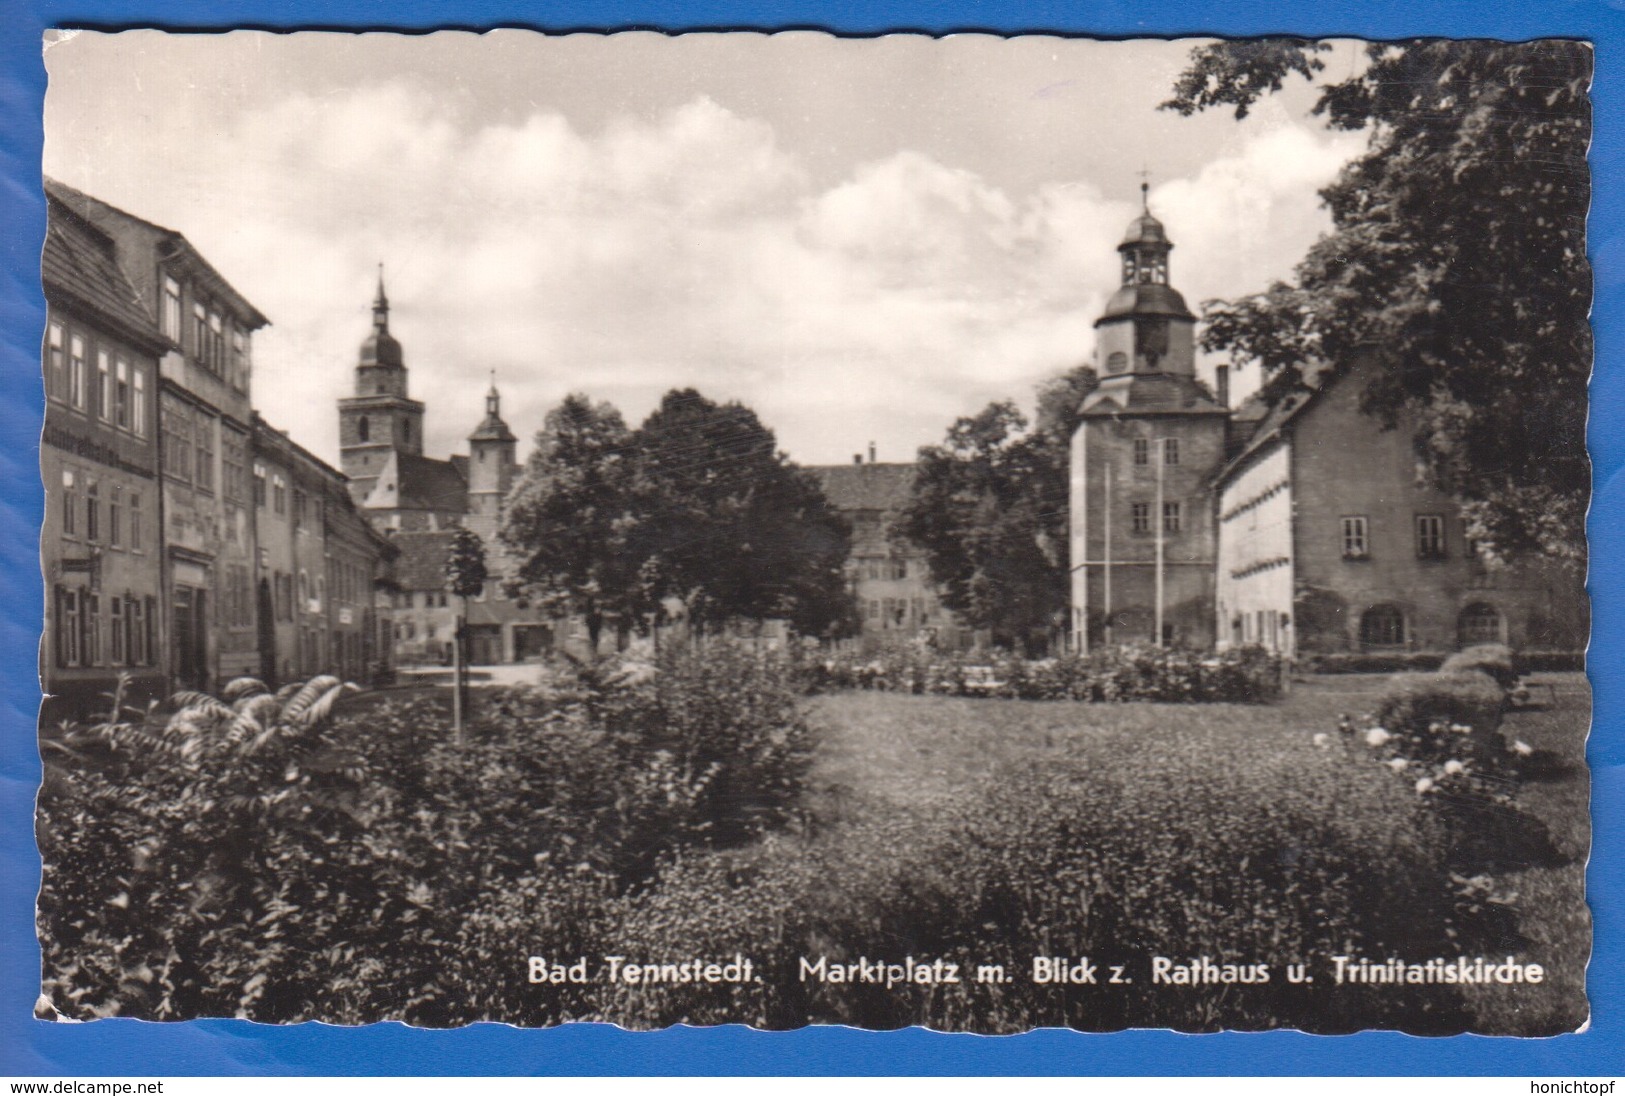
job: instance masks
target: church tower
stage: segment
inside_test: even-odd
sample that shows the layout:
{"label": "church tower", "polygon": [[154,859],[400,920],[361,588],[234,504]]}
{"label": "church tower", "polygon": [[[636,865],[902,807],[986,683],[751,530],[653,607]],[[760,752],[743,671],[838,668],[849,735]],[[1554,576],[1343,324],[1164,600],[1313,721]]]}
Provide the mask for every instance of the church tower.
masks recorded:
{"label": "church tower", "polygon": [[486,396],[486,411],[484,419],[469,437],[470,451],[468,466],[468,515],[465,524],[489,542],[500,523],[502,505],[517,474],[516,438],[500,415],[500,396],[494,381]]}
{"label": "church tower", "polygon": [[408,397],[408,374],[401,345],[388,329],[389,306],[380,265],[377,293],[374,301],[372,330],[362,344],[355,369],[355,395],[339,400],[341,469],[351,480],[351,494],[358,505],[363,503],[371,493],[381,472],[396,453],[422,455],[424,404]]}
{"label": "church tower", "polygon": [[1119,245],[1122,280],[1095,324],[1097,388],[1085,396],[1072,442],[1070,474],[1072,625],[1075,648],[1105,643],[1211,645],[1215,530],[1208,483],[1224,462],[1227,411],[1195,377],[1195,318],[1169,280],[1169,255],[1173,246],[1163,225],[1149,210],[1148,187],[1142,185],[1142,210]]}

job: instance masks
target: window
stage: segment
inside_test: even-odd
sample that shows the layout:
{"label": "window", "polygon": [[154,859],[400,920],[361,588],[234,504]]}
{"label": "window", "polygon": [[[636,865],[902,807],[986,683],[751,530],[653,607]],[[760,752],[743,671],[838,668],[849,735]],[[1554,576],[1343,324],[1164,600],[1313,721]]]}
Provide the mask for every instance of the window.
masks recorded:
{"label": "window", "polygon": [[1135,438],[1133,444],[1133,459],[1135,465],[1149,465],[1150,441],[1144,438]]}
{"label": "window", "polygon": [[226,364],[222,316],[219,312],[211,309],[208,316],[209,362],[214,368],[216,372],[222,372]]}
{"label": "window", "polygon": [[139,552],[143,550],[144,544],[144,521],[142,505],[142,495],[138,492],[132,491],[129,498],[129,545],[132,551]]}
{"label": "window", "polygon": [[410,443],[411,439],[411,419],[403,419],[401,423],[402,431],[402,437],[404,441]]}
{"label": "window", "polygon": [[70,354],[68,384],[68,402],[74,407],[80,410],[86,410],[86,371],[87,367],[85,345],[83,338],[74,334],[70,339]]}
{"label": "window", "polygon": [[109,624],[110,660],[113,665],[122,665],[126,658],[126,626],[124,610],[125,604],[123,599],[115,596],[110,599],[110,620]]}
{"label": "window", "polygon": [[1368,539],[1367,518],[1363,516],[1346,516],[1341,519],[1342,552],[1344,559],[1364,559],[1368,557]]}
{"label": "window", "polygon": [[279,515],[287,515],[287,491],[286,482],[281,474],[274,474],[271,479],[272,495],[272,506],[275,513]]}
{"label": "window", "polygon": [[193,425],[189,410],[181,406],[167,404],[162,408],[161,421],[161,439],[163,468],[166,473],[180,480],[190,482],[192,475],[193,451],[192,437]]}
{"label": "window", "polygon": [[64,468],[62,473],[63,491],[63,532],[65,536],[76,537],[78,533],[78,521],[77,517],[80,504],[78,479],[75,469]]}
{"label": "window", "polygon": [[211,416],[201,414],[196,421],[195,442],[195,484],[201,490],[212,492],[215,486],[214,468],[215,462],[214,440],[217,421]]}
{"label": "window", "polygon": [[193,356],[200,364],[208,364],[209,336],[207,310],[203,303],[195,301],[193,305]]}
{"label": "window", "polygon": [[49,324],[46,344],[45,367],[45,379],[47,395],[58,400],[67,400],[68,387],[64,353],[65,332],[62,323],[53,322]]}
{"label": "window", "polygon": [[134,597],[129,597],[126,613],[126,625],[127,629],[126,656],[130,665],[146,665],[149,658],[144,609],[143,601]]}
{"label": "window", "polygon": [[1131,525],[1133,533],[1150,533],[1150,503],[1136,502],[1131,505]]}
{"label": "window", "polygon": [[96,392],[96,410],[99,418],[108,422],[113,421],[114,407],[112,361],[111,355],[107,350],[98,348],[97,355]]}
{"label": "window", "polygon": [[235,326],[232,331],[232,362],[234,383],[245,392],[249,385],[251,370],[251,347],[249,333]]}
{"label": "window", "polygon": [[1177,502],[1164,502],[1162,509],[1162,527],[1165,534],[1179,533],[1181,529],[1182,503]]}
{"label": "window", "polygon": [[1163,464],[1171,466],[1179,464],[1179,440],[1175,438],[1165,438],[1163,442]]}
{"label": "window", "polygon": [[74,667],[79,665],[81,660],[81,628],[80,591],[76,588],[58,587],[57,588],[57,665],[64,667]]}
{"label": "window", "polygon": [[246,458],[246,438],[231,427],[223,425],[221,453],[222,467],[222,493],[226,500],[240,504],[244,501]]}
{"label": "window", "polygon": [[1435,560],[1445,558],[1446,554],[1445,529],[1443,516],[1436,514],[1418,514],[1416,518],[1416,545],[1418,558]]}
{"label": "window", "polygon": [[253,465],[253,503],[258,508],[264,508],[266,501],[266,466],[261,462],[255,461]]}
{"label": "window", "polygon": [[1458,641],[1464,647],[1486,643],[1499,643],[1503,641],[1502,615],[1494,606],[1487,603],[1474,603],[1463,609],[1458,619]]}
{"label": "window", "polygon": [[361,442],[368,442],[370,439],[370,423],[368,417],[364,415],[359,417],[357,424],[358,435]]}
{"label": "window", "polygon": [[121,357],[116,360],[114,395],[114,419],[117,426],[126,430],[131,427],[130,404],[131,389],[130,372],[130,363]]}
{"label": "window", "polygon": [[122,498],[123,490],[122,486],[115,484],[111,486],[108,508],[108,537],[109,545],[114,548],[119,548],[123,546],[122,526]]}
{"label": "window", "polygon": [[145,393],[145,371],[135,366],[132,371],[133,395],[130,408],[130,430],[138,437],[144,438],[147,433],[147,409]]}
{"label": "window", "polygon": [[1405,642],[1405,622],[1402,610],[1395,605],[1378,605],[1367,610],[1362,616],[1360,626],[1361,643],[1365,648],[1403,646]]}
{"label": "window", "polygon": [[181,337],[182,307],[180,285],[175,279],[166,275],[163,280],[163,296],[160,319],[162,333],[179,344]]}
{"label": "window", "polygon": [[85,481],[86,511],[85,534],[87,542],[94,543],[100,539],[100,513],[99,486],[96,478],[87,476]]}
{"label": "window", "polygon": [[82,608],[81,617],[82,635],[82,661],[85,666],[102,665],[101,621],[100,616],[100,595],[86,591],[81,594]]}
{"label": "window", "polygon": [[302,527],[306,521],[307,497],[303,490],[296,487],[293,491],[293,523],[296,529]]}

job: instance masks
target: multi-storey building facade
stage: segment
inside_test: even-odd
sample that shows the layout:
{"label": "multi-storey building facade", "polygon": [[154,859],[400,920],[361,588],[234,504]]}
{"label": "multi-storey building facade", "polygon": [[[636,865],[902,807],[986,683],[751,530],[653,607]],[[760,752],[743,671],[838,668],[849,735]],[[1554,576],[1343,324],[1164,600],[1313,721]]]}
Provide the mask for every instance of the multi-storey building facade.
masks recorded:
{"label": "multi-storey building facade", "polygon": [[41,649],[42,686],[47,697],[42,717],[48,721],[105,711],[117,677],[127,676],[126,700],[138,705],[165,692],[165,631],[158,473],[158,359],[169,347],[118,264],[114,240],[76,212],[53,190],[41,269],[48,310],[42,358],[46,402],[40,460],[47,504],[39,551],[47,585],[47,626]]}
{"label": "multi-storey building facade", "polygon": [[[171,687],[214,688],[239,675],[290,676],[388,667],[376,597],[393,550],[356,515],[343,477],[258,419],[252,409],[252,333],[269,322],[181,235],[54,181],[47,181],[53,237],[65,246],[71,266],[47,258],[46,281],[61,283],[62,320],[53,319],[46,336],[45,367],[49,388],[61,372],[59,427],[63,450],[96,453],[75,420],[97,421],[126,469],[115,476],[49,455],[41,460],[49,482],[61,484],[58,524],[75,528],[65,573],[95,576],[83,594],[71,578],[52,602],[47,630],[51,646],[77,670],[140,668],[155,694]],[[115,610],[96,584],[106,580],[114,540],[118,542],[120,591],[130,571],[130,597]],[[84,319],[85,294],[108,314],[98,335]],[[116,664],[111,618],[120,617]],[[69,627],[81,635],[76,645],[63,645]],[[134,583],[135,560],[151,583]],[[343,585],[338,600],[326,593],[334,580]],[[102,625],[88,631],[87,605]],[[41,544],[47,565],[54,549]]]}
{"label": "multi-storey building facade", "polygon": [[958,647],[971,637],[942,604],[924,550],[897,539],[892,528],[910,499],[917,470],[914,464],[875,462],[872,448],[867,462],[858,454],[850,465],[811,466],[808,470],[817,478],[828,500],[852,525],[852,547],[845,569],[861,621],[860,642],[873,644],[926,637],[941,647]]}
{"label": "multi-storey building facade", "polygon": [[1098,388],[1085,398],[1072,445],[1070,499],[1073,637],[1076,644],[1161,641],[1201,647],[1258,644],[1291,656],[1321,652],[1447,650],[1493,639],[1525,648],[1578,650],[1584,646],[1588,611],[1578,577],[1540,560],[1491,569],[1466,539],[1460,507],[1418,468],[1407,421],[1386,427],[1359,408],[1374,360],[1314,364],[1302,386],[1268,405],[1257,399],[1229,408],[1225,367],[1219,367],[1216,395],[1194,378],[1193,316],[1168,281],[1170,239],[1147,209],[1122,242],[1123,282],[1097,323]]}
{"label": "multi-storey building facade", "polygon": [[246,463],[251,423],[252,333],[269,322],[179,232],[156,225],[60,184],[50,184],[63,202],[113,238],[120,266],[169,345],[160,362],[158,426],[160,441],[168,675],[181,687],[205,687],[260,670],[253,583],[256,558],[254,521],[247,494],[249,484],[237,474]]}

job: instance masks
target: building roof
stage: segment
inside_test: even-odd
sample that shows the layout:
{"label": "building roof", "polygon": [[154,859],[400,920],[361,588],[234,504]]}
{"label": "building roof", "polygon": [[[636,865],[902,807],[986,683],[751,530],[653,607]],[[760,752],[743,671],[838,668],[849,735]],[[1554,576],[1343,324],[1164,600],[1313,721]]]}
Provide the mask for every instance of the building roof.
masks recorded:
{"label": "building roof", "polygon": [[373,328],[362,344],[359,353],[359,364],[364,367],[377,366],[396,368],[404,367],[404,359],[401,344],[388,330],[389,303],[385,291],[382,268],[380,264],[377,292],[373,306]]}
{"label": "building roof", "polygon": [[452,462],[435,459],[400,451],[397,462],[398,490],[398,507],[405,509],[420,509],[463,513],[467,508],[467,480]]}
{"label": "building roof", "polygon": [[1182,295],[1169,285],[1157,283],[1137,284],[1122,285],[1109,299],[1101,315],[1096,321],[1096,326],[1115,319],[1132,316],[1158,316],[1194,320],[1194,315],[1189,309]]}
{"label": "building roof", "polygon": [[1227,415],[1230,411],[1221,405],[1192,376],[1163,372],[1138,372],[1109,376],[1085,397],[1080,413],[1085,417],[1107,416],[1120,414],[1179,413],[1208,412]]}
{"label": "building roof", "polygon": [[[66,205],[90,223],[99,226],[106,220],[114,219],[143,228],[163,240],[167,246],[158,254],[160,259],[171,260],[184,267],[215,295],[225,301],[250,330],[266,326],[270,321],[224,278],[182,233],[144,219],[51,178],[45,178],[44,185],[47,195]],[[156,302],[146,310],[155,314]]]}
{"label": "building roof", "polygon": [[911,463],[870,463],[859,464],[812,466],[805,469],[818,479],[827,498],[836,509],[842,511],[900,511],[909,503],[916,474],[916,465]]}
{"label": "building roof", "polygon": [[1337,379],[1327,362],[1311,362],[1300,367],[1301,382],[1273,404],[1266,403],[1261,393],[1255,393],[1238,409],[1237,418],[1241,421],[1255,420],[1256,425],[1242,448],[1215,476],[1215,481],[1220,482],[1239,469],[1255,454],[1279,439],[1290,424],[1333,385]]}
{"label": "building roof", "polygon": [[1142,215],[1131,222],[1120,245],[1121,248],[1145,244],[1160,244],[1170,246],[1163,224],[1147,210]]}
{"label": "building roof", "polygon": [[404,590],[441,590],[446,588],[445,568],[456,533],[455,529],[435,531],[395,532],[388,538],[399,550],[394,569],[396,584]]}
{"label": "building roof", "polygon": [[50,297],[66,296],[117,329],[120,333],[154,352],[167,347],[170,342],[160,334],[152,317],[142,307],[137,293],[116,261],[116,251],[112,239],[76,213],[70,206],[53,196],[49,197],[47,232],[41,260],[42,280]]}

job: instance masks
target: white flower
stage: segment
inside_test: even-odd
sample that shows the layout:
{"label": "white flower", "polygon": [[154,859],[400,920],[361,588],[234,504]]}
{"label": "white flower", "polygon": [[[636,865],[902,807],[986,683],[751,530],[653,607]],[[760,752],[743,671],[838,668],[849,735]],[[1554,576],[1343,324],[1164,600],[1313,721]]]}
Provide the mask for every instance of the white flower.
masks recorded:
{"label": "white flower", "polygon": [[1512,746],[1512,751],[1519,756],[1526,757],[1531,755],[1534,751],[1532,747],[1521,740],[1515,740]]}
{"label": "white flower", "polygon": [[1443,770],[1446,775],[1457,775],[1465,772],[1465,766],[1459,760],[1451,759],[1445,763]]}
{"label": "white flower", "polygon": [[1418,794],[1426,794],[1434,788],[1434,780],[1425,777],[1420,779],[1416,782],[1415,789]]}
{"label": "white flower", "polygon": [[1329,737],[1325,732],[1314,734],[1312,741],[1314,745],[1319,748],[1326,748],[1329,743]]}
{"label": "white flower", "polygon": [[1380,747],[1392,739],[1392,735],[1383,728],[1374,726],[1365,733],[1365,743],[1372,748]]}
{"label": "white flower", "polygon": [[1406,769],[1409,764],[1408,760],[1401,758],[1395,758],[1388,761],[1387,765],[1396,772],[1400,772]]}
{"label": "white flower", "polygon": [[1470,734],[1472,730],[1471,726],[1460,724],[1452,724],[1450,729],[1457,734]]}

